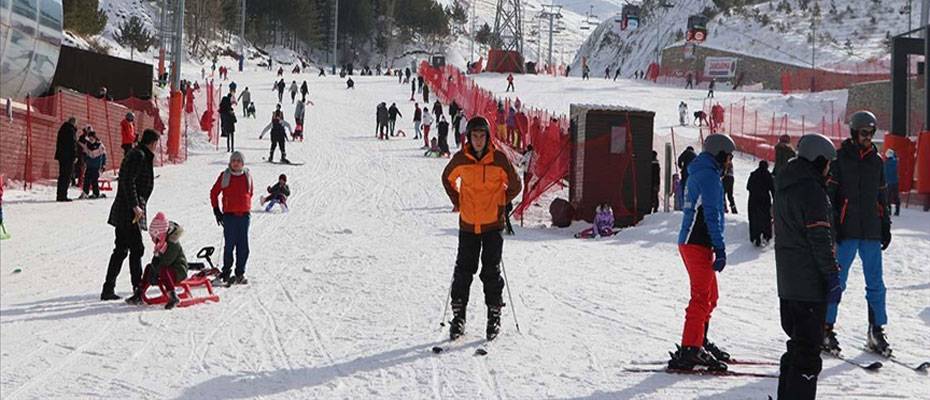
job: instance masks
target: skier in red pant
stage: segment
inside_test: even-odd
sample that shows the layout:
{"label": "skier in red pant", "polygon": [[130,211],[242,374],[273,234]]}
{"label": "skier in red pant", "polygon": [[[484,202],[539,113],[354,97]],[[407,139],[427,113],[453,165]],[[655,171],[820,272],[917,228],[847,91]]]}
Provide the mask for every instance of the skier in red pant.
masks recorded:
{"label": "skier in red pant", "polygon": [[705,139],[702,152],[688,166],[689,177],[685,191],[684,214],[678,242],[680,252],[689,276],[691,298],[688,305],[680,348],[673,354],[668,364],[669,369],[691,370],[696,366],[703,366],[710,370],[723,371],[727,366],[723,363],[731,357],[706,338],[710,316],[716,306],[718,298],[716,272],[721,272],[727,263],[724,239],[724,213],[722,173],[732,161],[732,154],[736,147],[731,138],[722,134],[712,134]]}

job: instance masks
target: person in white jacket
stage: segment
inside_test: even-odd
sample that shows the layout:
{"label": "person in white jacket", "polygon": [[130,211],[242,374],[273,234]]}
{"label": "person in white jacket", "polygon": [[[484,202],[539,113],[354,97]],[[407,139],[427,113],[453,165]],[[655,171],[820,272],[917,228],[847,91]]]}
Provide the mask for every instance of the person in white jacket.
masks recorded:
{"label": "person in white jacket", "polygon": [[430,127],[433,122],[434,118],[430,113],[428,107],[424,107],[422,114],[421,128],[422,128],[424,140],[424,145],[421,149],[428,149],[430,146],[429,137]]}

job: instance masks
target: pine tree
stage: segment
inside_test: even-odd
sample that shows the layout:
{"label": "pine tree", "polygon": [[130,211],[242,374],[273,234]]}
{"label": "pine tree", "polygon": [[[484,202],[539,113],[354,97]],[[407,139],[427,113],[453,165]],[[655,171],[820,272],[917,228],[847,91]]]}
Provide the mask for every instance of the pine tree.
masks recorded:
{"label": "pine tree", "polygon": [[127,47],[131,50],[131,59],[134,59],[134,51],[146,52],[156,41],[153,35],[146,30],[140,19],[136,16],[132,16],[130,19],[119,24],[118,29],[113,38],[122,46]]}
{"label": "pine tree", "polygon": [[107,22],[107,16],[105,12],[99,9],[99,4],[98,0],[65,0],[62,2],[63,10],[63,20],[64,29],[80,35],[95,35],[101,33]]}

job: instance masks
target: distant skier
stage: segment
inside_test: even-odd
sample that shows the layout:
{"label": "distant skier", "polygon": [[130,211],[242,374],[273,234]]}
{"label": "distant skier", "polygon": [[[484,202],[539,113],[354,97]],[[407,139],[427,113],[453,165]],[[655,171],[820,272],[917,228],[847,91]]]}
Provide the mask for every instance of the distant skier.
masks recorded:
{"label": "distant skier", "polygon": [[318,67],[319,71],[318,73],[318,77],[325,77],[326,75],[325,71],[323,67]]}
{"label": "distant skier", "polygon": [[[840,274],[841,290],[845,290],[847,279],[857,252],[862,262],[868,311],[867,348],[871,351],[886,356],[891,356],[891,349],[885,336],[884,327],[888,321],[885,298],[886,290],[883,279],[882,252],[888,248],[891,242],[890,219],[882,161],[872,140],[876,132],[877,120],[870,111],[858,111],[849,118],[850,138],[845,140],[838,151],[836,161],[831,164],[831,178],[828,182],[827,191],[834,209],[835,226],[837,237],[836,256],[841,268]],[[823,350],[831,352],[839,352],[840,348],[833,328],[837,318],[839,302],[831,302],[827,307],[826,328]]]}
{"label": "distant skier", "polygon": [[734,214],[738,214],[738,213],[734,197],[735,178],[732,163],[725,168],[724,175],[722,179],[725,197],[724,198],[724,212],[731,212]]}
{"label": "distant skier", "polygon": [[749,227],[750,241],[757,247],[763,247],[767,246],[772,238],[772,201],[775,190],[773,177],[768,170],[768,161],[762,160],[758,163],[758,168],[750,174],[746,188],[749,193],[748,208]]}
{"label": "distant skier", "polygon": [[693,89],[694,77],[693,73],[692,72],[688,72],[686,76],[686,82],[685,89]]}
{"label": "distant skier", "polygon": [[583,80],[587,80],[589,79],[590,69],[587,65],[584,65],[582,68],[582,78]]}
{"label": "distant skier", "polygon": [[395,136],[395,127],[396,121],[398,117],[403,117],[396,105],[396,103],[392,103],[392,104],[388,110],[388,125],[391,137]]}
{"label": "distant skier", "polygon": [[416,79],[417,83],[417,93],[421,93],[424,85],[424,80],[422,76],[423,75],[418,75]]}
{"label": "distant skier", "polygon": [[408,67],[406,67],[404,71],[404,78],[403,83],[407,83],[410,81],[411,75],[411,69]]}
{"label": "distant skier", "polygon": [[833,223],[835,217],[825,189],[830,162],[836,158],[836,152],[831,141],[819,134],[802,136],[798,146],[799,156],[790,160],[779,175],[775,205],[775,255],[781,326],[790,339],[786,343],[786,351],[781,358],[777,397],[781,399],[815,400],[818,376],[822,369],[821,351],[818,345],[824,341],[824,321],[827,305],[838,303],[842,294],[842,290],[834,248]]}
{"label": "distant skier", "polygon": [[422,112],[422,116],[421,127],[423,135],[424,143],[423,149],[429,148],[429,134],[431,126],[433,122],[433,118],[430,114],[428,108],[424,107]]}
{"label": "distant skier", "polygon": [[620,76],[621,72],[621,66],[618,66],[614,73],[613,80],[614,81],[616,81],[619,76]]}
{"label": "distant skier", "polygon": [[795,157],[796,153],[790,142],[790,135],[784,134],[779,137],[779,140],[775,147],[775,164],[772,173],[773,176],[777,176],[791,158]]}
{"label": "distant skier", "polygon": [[389,118],[387,106],[383,101],[377,105],[376,110],[376,138],[380,140],[386,140],[388,133],[388,122]]}
{"label": "distant skier", "polygon": [[300,92],[303,100],[306,100],[307,94],[308,96],[309,90],[308,85],[306,80],[304,80],[301,85],[300,88]]}
{"label": "distant skier", "polygon": [[430,89],[428,84],[424,84],[422,89],[423,99],[425,105],[429,104],[429,101]]}
{"label": "distant skier", "polygon": [[276,89],[278,93],[278,103],[283,103],[283,96],[286,88],[286,84],[283,78],[277,82],[275,86]]}
{"label": "distant skier", "polygon": [[296,96],[299,91],[299,87],[295,80],[291,82],[290,89],[289,89],[292,101],[292,105],[293,104],[295,103]]}
{"label": "distant skier", "polygon": [[269,156],[267,160],[269,162],[273,162],[274,154],[277,146],[278,148],[279,146],[281,155],[280,162],[288,165],[290,162],[286,157],[286,152],[285,143],[287,139],[287,135],[292,133],[292,129],[289,123],[282,118],[275,117],[270,124],[265,127],[261,133],[260,137],[270,130],[271,136],[271,146]]}
{"label": "distant skier", "polygon": [[900,195],[898,173],[898,160],[895,153],[891,148],[886,151],[886,158],[884,164],[884,173],[887,186],[887,190],[886,190],[888,198],[887,202],[888,206],[894,205],[895,207],[894,216],[898,216],[900,212]]}
{"label": "distant skier", "polygon": [[442,116],[443,114],[443,106],[438,99],[433,103],[432,112],[435,117],[435,121],[438,122]]}
{"label": "distant skier", "polygon": [[248,110],[251,103],[251,94],[248,87],[245,87],[243,91],[239,95],[237,98],[242,105],[243,115],[245,118],[248,114]]}
{"label": "distant skier", "polygon": [[487,340],[494,340],[500,332],[501,309],[504,305],[502,294],[505,283],[501,276],[501,260],[503,241],[501,233],[505,216],[505,205],[513,200],[521,190],[520,180],[506,156],[495,149],[490,140],[491,131],[487,120],[480,116],[471,119],[467,125],[468,145],[454,155],[442,173],[442,182],[455,211],[459,212],[460,221],[458,251],[450,296],[453,318],[450,324],[450,339],[455,340],[464,334],[471,282],[481,260],[482,270],[479,276],[483,283],[488,316],[486,331]]}
{"label": "distant skier", "polygon": [[712,77],[709,83],[708,87],[708,91],[707,98],[714,98],[714,92],[716,84],[715,78]]}
{"label": "distant skier", "polygon": [[609,80],[610,78],[611,69],[608,65],[606,68],[605,66],[605,80]]}
{"label": "distant skier", "polygon": [[[248,232],[250,223],[251,201],[254,191],[253,182],[249,170],[245,166],[243,154],[235,150],[230,156],[229,165],[217,178],[210,192],[210,199],[216,221],[218,225],[222,226],[224,234],[224,243],[223,264],[221,272],[214,282],[228,284],[247,284],[249,280],[245,278],[246,266],[250,253]],[[235,261],[235,276],[230,275]],[[219,198],[222,194],[222,209]]]}
{"label": "distant skier", "polygon": [[686,125],[686,120],[688,113],[688,108],[687,104],[683,101],[681,101],[678,108],[679,118],[680,123],[681,127]]}
{"label": "distant skier", "polygon": [[421,135],[421,131],[422,111],[419,107],[419,103],[415,103],[415,109],[413,117],[413,121],[414,125],[415,135],[413,139],[419,139]]}
{"label": "distant skier", "polygon": [[410,89],[411,93],[409,101],[415,101],[415,97],[416,85],[415,81],[411,81],[410,84],[411,85]]}
{"label": "distant skier", "polygon": [[288,212],[287,199],[291,194],[289,187],[287,184],[287,176],[284,174],[280,174],[277,183],[266,188],[267,192],[270,195],[260,197],[260,204],[265,205],[265,211],[270,212],[274,206],[280,204],[285,212]]}
{"label": "distant skier", "polygon": [[437,125],[437,132],[438,144],[440,151],[440,156],[450,156],[451,154],[449,148],[447,139],[449,131],[449,122],[447,122],[444,115],[440,115]]}
{"label": "distant skier", "polygon": [[710,318],[717,303],[718,294],[715,272],[721,272],[726,265],[727,258],[724,239],[723,187],[720,178],[722,172],[732,161],[732,154],[735,150],[735,144],[727,135],[713,134],[704,139],[703,150],[688,167],[690,177],[687,182],[683,217],[678,241],[679,250],[690,278],[691,299],[687,308],[681,346],[673,355],[668,364],[669,369],[690,370],[699,365],[718,371],[727,369],[725,362],[730,358],[729,354],[719,348],[707,338]]}

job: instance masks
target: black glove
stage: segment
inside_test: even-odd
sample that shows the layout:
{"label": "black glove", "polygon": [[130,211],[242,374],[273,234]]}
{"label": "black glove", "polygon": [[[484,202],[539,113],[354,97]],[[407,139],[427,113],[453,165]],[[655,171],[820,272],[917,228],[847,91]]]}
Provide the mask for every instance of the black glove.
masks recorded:
{"label": "black glove", "polygon": [[223,214],[220,210],[219,207],[214,207],[213,211],[217,224],[221,226],[223,225]]}
{"label": "black glove", "polygon": [[892,238],[890,230],[890,223],[882,223],[882,227],[881,249],[886,250],[889,246]]}

